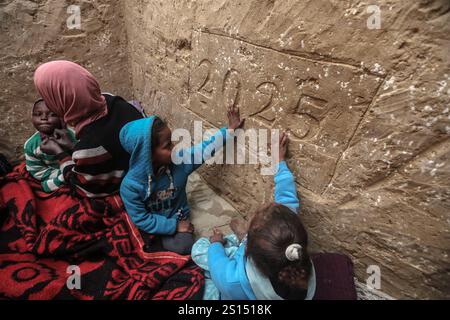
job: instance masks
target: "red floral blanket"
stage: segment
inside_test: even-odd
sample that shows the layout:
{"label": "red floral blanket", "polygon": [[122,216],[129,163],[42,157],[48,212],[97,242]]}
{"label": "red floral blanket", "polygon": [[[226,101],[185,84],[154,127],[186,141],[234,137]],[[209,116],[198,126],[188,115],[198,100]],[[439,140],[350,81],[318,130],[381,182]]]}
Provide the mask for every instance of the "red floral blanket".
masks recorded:
{"label": "red floral blanket", "polygon": [[41,192],[39,182],[30,177],[22,164],[6,177],[0,179],[0,299],[201,299],[202,295],[204,280],[201,270],[192,261],[189,256],[182,256],[169,252],[161,252],[147,253],[143,251],[143,241],[139,232],[130,221],[118,196],[97,200],[74,197],[69,194],[68,190],[63,189],[50,195]]}

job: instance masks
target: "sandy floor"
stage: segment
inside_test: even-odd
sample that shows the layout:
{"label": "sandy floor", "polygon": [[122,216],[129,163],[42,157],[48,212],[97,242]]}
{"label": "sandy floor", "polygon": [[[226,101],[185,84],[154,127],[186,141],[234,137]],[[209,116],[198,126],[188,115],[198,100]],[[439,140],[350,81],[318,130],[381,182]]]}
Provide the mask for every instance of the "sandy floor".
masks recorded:
{"label": "sandy floor", "polygon": [[187,188],[188,200],[191,207],[191,219],[196,229],[196,237],[207,236],[212,235],[212,229],[216,227],[226,235],[232,232],[229,226],[232,219],[238,217],[243,217],[229,203],[215,193],[202,179],[196,172],[190,176]]}

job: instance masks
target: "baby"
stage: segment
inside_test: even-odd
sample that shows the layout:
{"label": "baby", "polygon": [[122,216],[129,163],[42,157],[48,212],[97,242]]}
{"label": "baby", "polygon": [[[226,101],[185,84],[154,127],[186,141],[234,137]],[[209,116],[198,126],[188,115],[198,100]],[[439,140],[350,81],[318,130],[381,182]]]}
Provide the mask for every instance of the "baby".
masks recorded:
{"label": "baby", "polygon": [[64,178],[60,169],[59,161],[57,160],[56,156],[46,153],[46,151],[50,152],[52,148],[57,142],[59,136],[66,135],[70,136],[71,141],[74,145],[76,141],[74,132],[65,128],[63,120],[50,111],[43,100],[39,99],[34,103],[32,111],[32,125],[36,128],[37,132],[30,137],[25,143],[24,148],[26,163],[26,169],[34,178],[40,181],[44,192],[51,193],[59,189],[64,183]]}

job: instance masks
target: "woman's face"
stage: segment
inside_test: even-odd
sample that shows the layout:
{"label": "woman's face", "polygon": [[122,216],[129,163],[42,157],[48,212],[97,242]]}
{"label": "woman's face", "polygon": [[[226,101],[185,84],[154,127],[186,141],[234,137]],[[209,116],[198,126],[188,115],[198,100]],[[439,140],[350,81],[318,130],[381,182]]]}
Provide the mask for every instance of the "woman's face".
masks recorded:
{"label": "woman's face", "polygon": [[171,135],[172,135],[171,131],[169,127],[165,126],[158,134],[159,138],[159,143],[157,147],[153,149],[152,155],[151,155],[154,165],[159,166],[163,166],[168,165],[172,163],[172,157],[171,159],[172,152],[174,145],[171,139]]}
{"label": "woman's face", "polygon": [[32,115],[32,123],[35,128],[40,132],[47,135],[53,135],[55,129],[61,129],[61,119],[57,115],[47,108],[45,102],[41,101],[34,107]]}

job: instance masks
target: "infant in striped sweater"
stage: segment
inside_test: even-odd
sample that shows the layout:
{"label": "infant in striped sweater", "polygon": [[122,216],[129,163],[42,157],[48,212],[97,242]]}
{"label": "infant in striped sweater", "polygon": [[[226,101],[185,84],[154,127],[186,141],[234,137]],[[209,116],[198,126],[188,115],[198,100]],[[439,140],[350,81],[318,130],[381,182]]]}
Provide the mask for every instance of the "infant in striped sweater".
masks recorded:
{"label": "infant in striped sweater", "polygon": [[37,132],[30,137],[25,143],[24,148],[26,163],[26,169],[34,178],[40,181],[43,191],[47,193],[51,193],[59,189],[64,183],[64,177],[61,171],[59,162],[55,155],[51,155],[45,152],[50,145],[56,143],[58,137],[64,134],[67,129],[70,138],[74,144],[77,142],[74,132],[66,127],[64,121],[51,111],[48,108],[43,100],[39,99],[34,103],[32,111],[32,125],[36,128]]}

